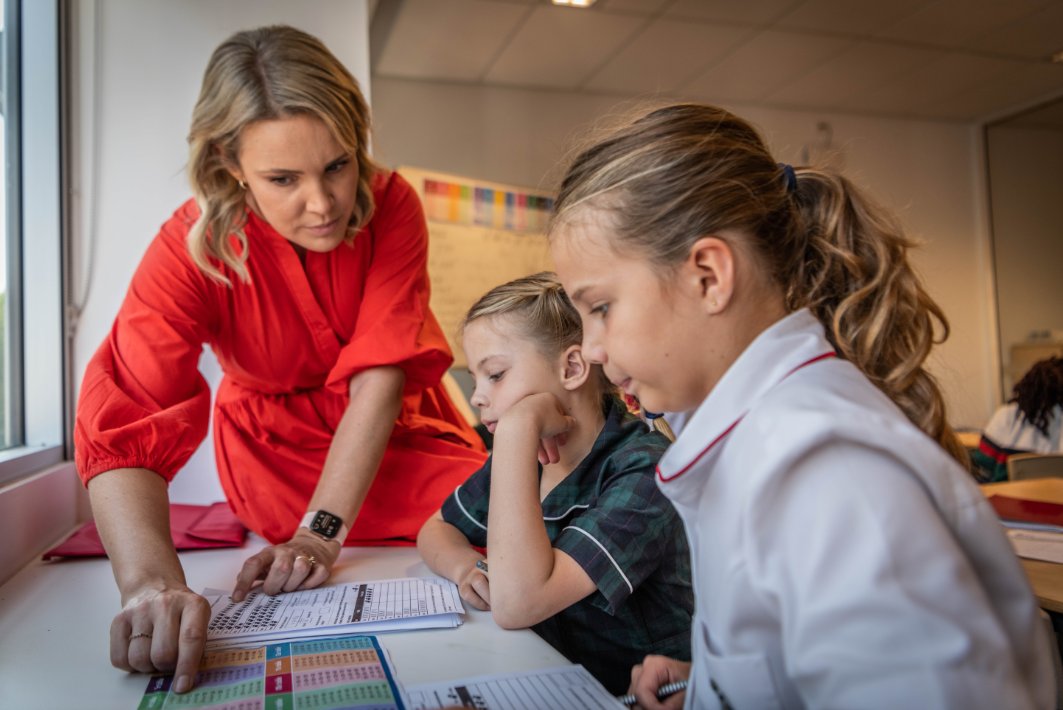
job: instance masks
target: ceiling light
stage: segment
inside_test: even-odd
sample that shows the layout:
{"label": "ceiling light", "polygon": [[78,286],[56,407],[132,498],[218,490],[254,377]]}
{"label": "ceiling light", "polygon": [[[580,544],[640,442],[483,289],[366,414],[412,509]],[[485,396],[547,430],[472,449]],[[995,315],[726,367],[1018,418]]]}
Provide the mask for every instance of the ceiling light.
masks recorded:
{"label": "ceiling light", "polygon": [[552,4],[559,6],[583,8],[588,8],[593,5],[596,0],[552,0]]}

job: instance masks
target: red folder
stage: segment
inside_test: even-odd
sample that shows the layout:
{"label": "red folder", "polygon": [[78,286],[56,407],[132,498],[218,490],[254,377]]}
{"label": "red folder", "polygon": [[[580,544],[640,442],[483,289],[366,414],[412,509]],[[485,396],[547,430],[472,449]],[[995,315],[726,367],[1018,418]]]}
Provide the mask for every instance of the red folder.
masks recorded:
{"label": "red folder", "polygon": [[[243,546],[247,530],[232,512],[227,503],[220,502],[209,505],[170,504],[171,535],[177,550],[189,550]],[[106,555],[94,522],[88,522],[77,530],[63,542],[43,555],[43,560],[58,557],[90,557]]]}
{"label": "red folder", "polygon": [[1015,498],[996,494],[990,497],[989,501],[1000,518],[1005,523],[1019,523],[1063,529],[1063,504]]}

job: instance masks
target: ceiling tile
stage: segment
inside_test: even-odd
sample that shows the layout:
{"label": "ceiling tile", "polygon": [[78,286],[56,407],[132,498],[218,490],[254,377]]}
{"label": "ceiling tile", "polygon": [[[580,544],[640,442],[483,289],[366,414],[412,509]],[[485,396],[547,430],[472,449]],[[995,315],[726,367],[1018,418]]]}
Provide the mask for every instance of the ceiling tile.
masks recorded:
{"label": "ceiling tile", "polygon": [[671,0],[598,0],[594,7],[596,11],[601,11],[650,15],[657,14],[662,8],[668,4]]}
{"label": "ceiling tile", "polygon": [[683,18],[751,25],[766,26],[776,20],[795,4],[795,0],[676,0],[665,11],[664,16],[672,18]]}
{"label": "ceiling tile", "polygon": [[1063,130],[1063,99],[1059,99],[1048,104],[1029,111],[1007,120],[1007,126],[1012,127],[1037,128],[1055,130]]}
{"label": "ceiling tile", "polygon": [[1029,58],[1048,59],[1052,54],[1063,50],[1063,2],[1055,0],[1042,9],[1006,26],[993,30],[971,41],[969,47],[973,49]]}
{"label": "ceiling tile", "polygon": [[865,41],[854,45],[764,98],[772,104],[844,109],[849,98],[875,90],[893,78],[913,68],[931,62],[940,52],[933,50],[906,47],[876,42]]}
{"label": "ceiling tile", "polygon": [[584,88],[623,93],[670,92],[685,84],[693,75],[725,55],[750,34],[751,29],[729,26],[716,26],[688,21],[684,22],[660,19],[653,22],[587,81]]}
{"label": "ceiling tile", "polygon": [[967,120],[978,120],[991,117],[1004,111],[1059,96],[1063,89],[1063,65],[1035,64],[1014,61],[1009,63],[1012,69],[990,80],[981,82],[974,86],[927,105],[924,110],[925,115],[937,116]]}
{"label": "ceiling tile", "polygon": [[[975,38],[996,32],[1014,22],[1025,19],[1042,8],[1049,0],[936,0],[880,31],[874,33],[876,37],[950,47],[961,47]],[[1057,32],[1061,42],[1063,44],[1063,32]]]}
{"label": "ceiling tile", "polygon": [[833,32],[860,35],[865,35],[880,27],[893,23],[934,0],[892,0],[885,2],[878,0],[807,0],[779,19],[777,28],[796,28],[824,32]]}
{"label": "ceiling tile", "polygon": [[681,89],[685,92],[710,101],[750,102],[758,100],[815,67],[852,44],[850,40],[827,36],[769,30],[758,34]]}
{"label": "ceiling tile", "polygon": [[630,15],[617,15],[601,12],[586,12],[568,8],[543,6],[536,9],[513,37],[486,74],[487,81],[502,84],[571,89],[580,86],[588,76],[605,63],[645,23],[645,19]]}
{"label": "ceiling tile", "polygon": [[378,74],[385,76],[473,81],[481,78],[507,38],[531,9],[527,6],[486,0],[449,0],[445,4],[434,0],[405,0],[374,70]]}
{"label": "ceiling tile", "polygon": [[925,64],[917,67],[885,83],[878,89],[851,98],[846,104],[853,109],[876,113],[902,115],[918,115],[929,105],[942,103],[943,98],[966,92],[986,82],[1015,71],[1014,61],[955,52],[948,52]]}

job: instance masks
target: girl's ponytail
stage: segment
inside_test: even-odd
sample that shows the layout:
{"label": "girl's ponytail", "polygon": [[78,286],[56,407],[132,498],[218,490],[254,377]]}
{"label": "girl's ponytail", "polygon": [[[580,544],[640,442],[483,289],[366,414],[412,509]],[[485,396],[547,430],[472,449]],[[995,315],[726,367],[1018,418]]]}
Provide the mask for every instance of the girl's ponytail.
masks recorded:
{"label": "girl's ponytail", "polygon": [[908,250],[913,246],[893,217],[843,176],[812,169],[800,169],[792,198],[796,207],[797,232],[806,236],[805,254],[795,259],[793,277],[785,281],[787,303],[790,308],[808,307],[826,327],[827,335],[841,357],[852,362],[916,424],[965,466],[969,466],[968,454],[946,421],[944,399],[936,381],[923,366],[933,346],[949,336],[947,317],[928,294],[908,260]]}

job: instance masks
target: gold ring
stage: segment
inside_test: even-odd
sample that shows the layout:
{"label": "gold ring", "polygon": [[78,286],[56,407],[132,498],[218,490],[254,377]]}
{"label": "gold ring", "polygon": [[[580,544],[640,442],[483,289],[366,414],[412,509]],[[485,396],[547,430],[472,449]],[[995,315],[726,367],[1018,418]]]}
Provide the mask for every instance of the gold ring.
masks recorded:
{"label": "gold ring", "polygon": [[295,559],[297,562],[300,558],[306,560],[310,568],[312,569],[316,563],[316,558],[312,555],[308,556],[304,555],[298,555]]}
{"label": "gold ring", "polygon": [[134,633],[129,637],[129,641],[131,641],[140,638],[144,638],[151,639],[153,634],[147,633]]}

